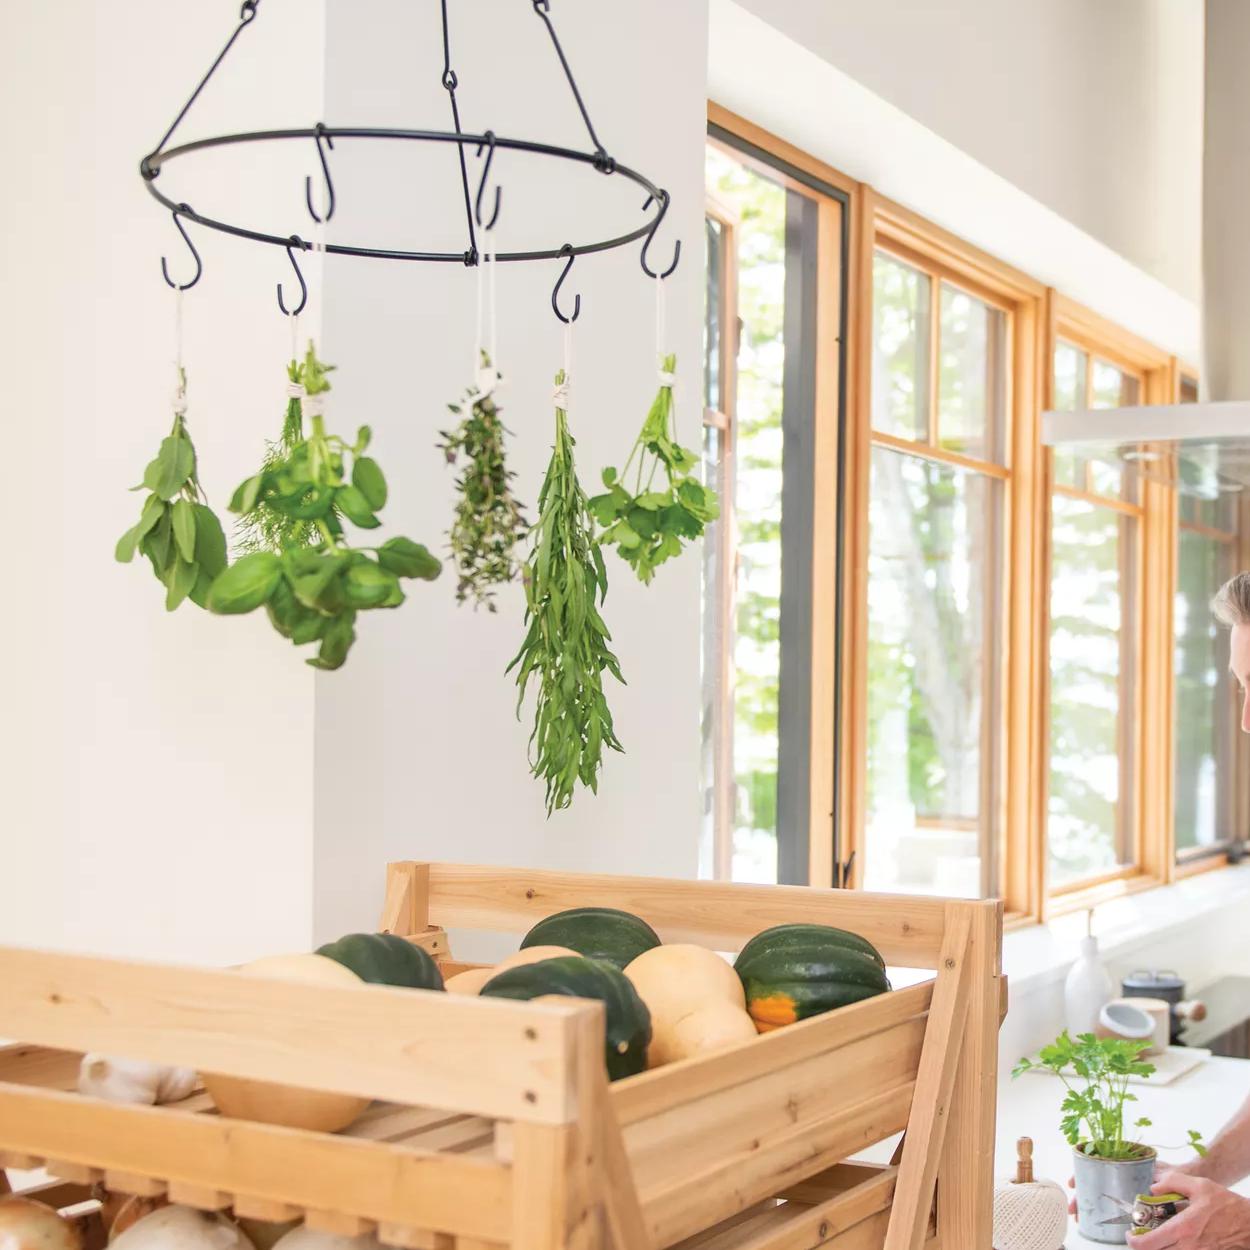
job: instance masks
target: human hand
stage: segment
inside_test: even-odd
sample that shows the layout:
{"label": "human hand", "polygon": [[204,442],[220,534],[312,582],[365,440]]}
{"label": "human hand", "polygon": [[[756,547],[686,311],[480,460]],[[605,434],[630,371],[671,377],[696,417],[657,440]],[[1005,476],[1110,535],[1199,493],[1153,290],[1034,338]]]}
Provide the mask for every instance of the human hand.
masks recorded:
{"label": "human hand", "polygon": [[[1172,1165],[1165,1170],[1169,1172],[1196,1176],[1201,1174],[1202,1158],[1200,1157],[1183,1164]],[[1074,1217],[1078,1215],[1076,1198],[1074,1194],[1069,1198],[1068,1207],[1069,1214]],[[1069,1176],[1067,1183],[1069,1190],[1075,1190],[1075,1177]],[[1160,1176],[1160,1165],[1156,1162],[1155,1171],[1156,1177]],[[1164,1190],[1155,1192],[1168,1192]]]}
{"label": "human hand", "polygon": [[1247,1250],[1250,1246],[1250,1201],[1211,1181],[1174,1169],[1160,1174],[1152,1187],[1154,1194],[1176,1192],[1190,1200],[1190,1205],[1178,1215],[1151,1232],[1127,1238],[1127,1245],[1134,1250]]}

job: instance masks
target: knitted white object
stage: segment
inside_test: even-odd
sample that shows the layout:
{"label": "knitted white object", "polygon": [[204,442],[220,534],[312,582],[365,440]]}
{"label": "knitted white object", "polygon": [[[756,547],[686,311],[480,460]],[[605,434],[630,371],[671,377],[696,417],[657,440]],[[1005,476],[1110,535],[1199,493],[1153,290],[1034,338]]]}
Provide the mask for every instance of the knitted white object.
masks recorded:
{"label": "knitted white object", "polygon": [[993,1250],[1061,1250],[1068,1228],[1068,1199],[1064,1189],[1050,1180],[1025,1183],[1005,1183],[995,1190],[993,1205]]}

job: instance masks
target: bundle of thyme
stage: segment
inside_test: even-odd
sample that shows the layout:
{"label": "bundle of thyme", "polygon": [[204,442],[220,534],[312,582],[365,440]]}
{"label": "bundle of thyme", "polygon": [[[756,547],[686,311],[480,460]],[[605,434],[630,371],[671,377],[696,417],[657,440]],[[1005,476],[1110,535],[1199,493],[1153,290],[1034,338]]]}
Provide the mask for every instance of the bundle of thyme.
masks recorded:
{"label": "bundle of thyme", "polygon": [[[574,445],[564,408],[557,406],[555,445],[539,498],[539,518],[531,533],[532,547],[524,569],[527,634],[520,650],[506,671],[517,670],[519,718],[530,679],[537,679],[534,725],[530,740],[531,771],[545,782],[547,813],[568,807],[577,781],[596,792],[603,746],[620,751],[602,684],[605,669],[623,683],[618,661],[609,647],[610,634],[595,604],[602,604],[607,592],[606,568],[593,534],[593,523],[575,470]],[[566,383],[563,369],[555,378],[558,389]]]}
{"label": "bundle of thyme", "polygon": [[[673,411],[672,378],[677,358],[671,354],[663,357],[661,386],[623,469],[605,468],[601,477],[608,491],[589,500],[590,510],[604,530],[598,542],[615,547],[645,585],[650,583],[658,566],[683,551],[683,541],[701,538],[706,524],[720,516],[717,493],[694,477],[700,461],[696,453],[677,444]],[[626,487],[628,473],[636,460],[637,470],[632,491]],[[667,484],[656,490],[655,478],[662,467]]]}
{"label": "bundle of thyme", "polygon": [[[471,598],[476,606],[483,605],[495,613],[494,589],[514,579],[520,567],[516,549],[528,530],[521,506],[512,493],[511,482],[515,475],[507,467],[505,455],[505,429],[492,393],[471,386],[462,403],[447,405],[461,420],[455,429],[441,431],[440,447],[451,465],[462,455],[466,463],[456,482],[458,501],[448,539],[458,576],[456,595],[459,604]],[[481,353],[482,373],[500,378],[485,350]]]}

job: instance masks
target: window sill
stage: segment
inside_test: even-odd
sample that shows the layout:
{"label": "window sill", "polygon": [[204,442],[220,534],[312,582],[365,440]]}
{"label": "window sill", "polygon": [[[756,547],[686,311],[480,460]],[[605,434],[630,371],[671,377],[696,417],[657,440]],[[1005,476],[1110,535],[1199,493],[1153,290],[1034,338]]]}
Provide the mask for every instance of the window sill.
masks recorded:
{"label": "window sill", "polygon": [[[1094,918],[1094,929],[1104,958],[1123,960],[1147,944],[1155,944],[1170,932],[1183,930],[1194,920],[1250,898],[1250,863],[1196,874],[1169,885],[1117,897],[1099,905]],[[1054,918],[1044,925],[1033,925],[1010,932],[1004,938],[1003,964],[1012,992],[1030,991],[1062,981],[1076,956],[1086,927],[1085,915],[1075,912]]]}

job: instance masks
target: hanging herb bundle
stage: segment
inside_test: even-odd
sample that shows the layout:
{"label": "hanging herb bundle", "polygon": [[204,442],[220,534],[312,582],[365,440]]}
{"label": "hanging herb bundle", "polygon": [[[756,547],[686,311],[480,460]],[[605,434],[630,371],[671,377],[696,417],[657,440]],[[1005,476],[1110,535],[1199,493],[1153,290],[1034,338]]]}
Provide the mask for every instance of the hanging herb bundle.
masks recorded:
{"label": "hanging herb bundle", "polygon": [[[213,582],[206,604],[212,612],[231,615],[250,612],[263,605],[277,632],[297,645],[319,642],[318,654],[306,662],[317,668],[333,670],[342,666],[355,639],[355,622],[359,610],[398,607],[406,598],[400,579],[434,580],[442,564],[422,545],[398,536],[376,547],[356,547],[345,540],[343,521],[366,530],[380,526],[376,513],[387,503],[387,484],[379,464],[364,454],[371,436],[368,426],[361,427],[353,444],[326,432],[319,404],[308,404],[311,431],[277,462],[239,485],[229,508],[245,518],[262,507],[289,520],[307,522],[313,530],[307,542],[296,532],[279,552],[260,550],[241,557]],[[329,389],[324,367],[310,345],[302,368],[305,384],[314,383],[317,395]]]}
{"label": "hanging herb bundle", "polygon": [[[471,598],[476,606],[483,605],[495,613],[494,592],[497,587],[513,580],[519,568],[517,549],[528,529],[521,506],[512,493],[511,482],[515,475],[507,467],[505,456],[505,428],[493,395],[480,385],[470,388],[461,404],[447,405],[461,419],[455,430],[441,431],[442,441],[438,445],[452,465],[462,456],[467,460],[456,482],[458,498],[453,524],[449,533],[450,547],[458,576],[456,595],[459,604]],[[487,352],[482,351],[480,376],[500,378]]]}
{"label": "hanging herb bundle", "polygon": [[[310,352],[303,361],[293,359],[286,368],[291,386],[280,437],[277,442],[268,442],[259,475],[275,470],[304,439],[303,395],[311,396],[330,390],[326,375],[335,367],[322,365]],[[242,552],[269,551],[280,554],[285,549],[310,545],[315,541],[317,530],[313,520],[294,516],[270,506],[263,500],[248,513],[239,518],[235,528],[235,544]]]}
{"label": "hanging herb bundle", "polygon": [[[530,741],[531,771],[545,782],[547,812],[568,807],[577,781],[596,792],[603,746],[621,751],[603,689],[604,669],[624,683],[617,659],[608,646],[611,637],[595,605],[606,597],[607,576],[601,553],[595,543],[586,497],[578,481],[565,408],[556,406],[556,442],[539,498],[539,518],[531,533],[532,547],[524,569],[527,634],[521,649],[506,671],[517,670],[518,716],[531,678],[537,681],[534,728]],[[563,369],[556,377],[557,389],[566,383]]]}
{"label": "hanging herb bundle", "polygon": [[[674,354],[663,357],[661,386],[623,469],[605,468],[601,477],[608,492],[589,499],[590,510],[604,530],[598,542],[615,547],[645,585],[651,581],[658,566],[683,551],[683,542],[701,537],[707,524],[720,516],[717,493],[697,480],[698,455],[677,444],[671,378],[677,362]],[[667,483],[657,490],[655,480],[661,468]],[[627,478],[637,463],[631,492]]]}
{"label": "hanging herb bundle", "polygon": [[116,542],[115,559],[128,564],[137,551],[148,558],[157,578],[166,588],[166,610],[173,611],[187,598],[199,606],[205,606],[211,583],[227,566],[226,542],[221,523],[207,503],[198,480],[196,452],[185,422],[185,372],[179,367],[179,384],[172,432],[163,440],[157,456],[147,465],[141,485],[131,489],[148,491],[138,522]]}

